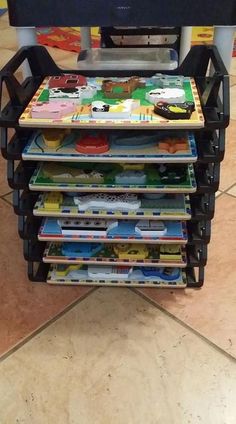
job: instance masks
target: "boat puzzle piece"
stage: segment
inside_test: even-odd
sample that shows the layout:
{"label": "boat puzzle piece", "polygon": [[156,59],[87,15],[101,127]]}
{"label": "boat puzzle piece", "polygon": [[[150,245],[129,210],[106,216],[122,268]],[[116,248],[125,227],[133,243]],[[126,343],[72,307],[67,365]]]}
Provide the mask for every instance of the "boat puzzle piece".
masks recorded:
{"label": "boat puzzle piece", "polygon": [[100,252],[104,246],[100,243],[72,243],[66,242],[62,244],[62,254],[67,257],[84,258],[89,258],[94,256]]}
{"label": "boat puzzle piece", "polygon": [[152,91],[146,93],[146,100],[153,104],[155,104],[159,102],[165,102],[170,104],[175,103],[181,103],[185,102],[185,92],[183,89],[175,88],[166,88],[164,89],[158,89],[150,90]]}
{"label": "boat puzzle piece", "polygon": [[62,74],[64,75],[55,76],[51,76],[49,79],[48,85],[49,89],[61,87],[59,88],[73,88],[87,85],[87,80],[85,76],[74,74]]}
{"label": "boat puzzle piece", "polygon": [[135,99],[129,99],[125,100],[121,100],[118,104],[112,105],[106,103],[102,101],[96,101],[92,102],[91,108],[91,112],[92,118],[101,119],[128,119],[131,117],[131,113],[132,111],[140,106],[140,101]]}
{"label": "boat puzzle piece", "polygon": [[172,104],[169,102],[160,101],[155,104],[154,109],[154,113],[159,115],[167,119],[171,120],[190,119],[193,112],[195,110],[195,106],[193,102],[186,102],[182,103],[178,102],[175,102]]}
{"label": "boat puzzle piece", "polygon": [[106,98],[115,99],[128,99],[132,97],[133,91],[139,88],[145,87],[145,82],[141,81],[142,80],[138,77],[134,76],[128,79],[119,81],[117,80],[110,80],[104,79],[102,85],[102,89],[103,93]]}
{"label": "boat puzzle piece", "polygon": [[95,193],[90,195],[80,196],[74,196],[74,202],[78,207],[78,211],[84,211],[93,209],[94,210],[101,210],[124,211],[134,211],[140,208],[141,202],[135,194],[120,194],[120,195],[101,193]]}
{"label": "boat puzzle piece", "polygon": [[76,103],[72,102],[58,101],[54,101],[56,102],[37,102],[32,105],[31,113],[31,117],[35,119],[61,119],[69,115],[73,115],[76,111]]}
{"label": "boat puzzle piece", "polygon": [[45,129],[47,130],[43,130],[42,133],[43,140],[46,146],[47,147],[51,149],[55,149],[59,147],[61,145],[66,133],[64,130],[56,129]]}
{"label": "boat puzzle piece", "polygon": [[156,73],[152,78],[153,85],[154,84],[159,86],[157,87],[164,88],[183,88],[184,82],[184,76],[176,75],[166,75],[158,73]]}
{"label": "boat puzzle piece", "polygon": [[76,141],[75,146],[76,150],[80,153],[85,154],[97,154],[106,153],[109,149],[109,142],[107,136],[103,134],[93,135],[89,134],[85,136]]}

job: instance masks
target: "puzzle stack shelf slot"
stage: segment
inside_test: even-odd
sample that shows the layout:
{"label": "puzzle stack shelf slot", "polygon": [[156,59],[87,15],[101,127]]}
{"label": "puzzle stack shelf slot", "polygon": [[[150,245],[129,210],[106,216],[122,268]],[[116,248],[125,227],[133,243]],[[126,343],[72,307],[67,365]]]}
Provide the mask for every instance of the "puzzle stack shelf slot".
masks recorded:
{"label": "puzzle stack shelf slot", "polygon": [[[182,65],[173,72],[168,72],[170,81],[172,75],[184,76],[195,92],[194,98],[195,104],[200,99],[199,107],[192,120],[165,126],[165,120],[157,122],[148,111],[139,114],[139,123],[116,120],[106,122],[100,117],[92,121],[80,115],[66,121],[31,119],[29,101],[44,94],[40,88],[48,74],[54,77],[55,81],[70,72],[59,70],[44,47],[34,46],[21,49],[0,72],[1,94],[4,84],[9,95],[9,103],[1,108],[0,122],[1,130],[1,149],[3,157],[7,160],[7,176],[9,185],[13,190],[13,208],[18,217],[18,232],[23,241],[23,255],[28,264],[28,276],[31,281],[47,281],[52,284],[73,284],[150,287],[199,287],[203,284],[208,245],[211,237],[211,221],[214,216],[215,204],[215,193],[219,187],[220,163],[224,158],[225,142],[225,129],[229,122],[229,85],[227,73],[215,47],[209,46],[199,46],[192,49]],[[151,80],[153,72],[143,70],[136,73],[129,71],[118,71],[115,76],[119,78],[131,78],[133,84]],[[74,77],[81,80],[114,77],[114,72],[96,71],[73,72]],[[26,58],[33,74],[21,84],[16,81],[14,74]],[[67,128],[71,131],[64,135],[63,142],[58,135]],[[55,132],[53,138],[48,137],[48,127]],[[143,143],[143,138],[149,139],[148,150]],[[206,74],[210,66],[214,71],[210,77]],[[178,141],[173,144],[173,135]],[[173,151],[174,144],[178,153]],[[92,97],[96,90],[92,88]]]}

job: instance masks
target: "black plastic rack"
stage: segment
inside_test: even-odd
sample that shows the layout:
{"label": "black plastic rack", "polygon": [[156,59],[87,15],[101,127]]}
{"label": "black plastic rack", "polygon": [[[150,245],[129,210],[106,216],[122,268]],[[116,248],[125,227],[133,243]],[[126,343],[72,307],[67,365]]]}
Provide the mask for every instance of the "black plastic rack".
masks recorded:
{"label": "black plastic rack", "polygon": [[[204,271],[207,260],[207,251],[211,236],[211,221],[214,216],[215,206],[215,193],[218,189],[220,176],[220,164],[224,157],[225,147],[225,130],[229,123],[229,77],[215,46],[197,46],[192,49],[180,67],[174,71],[164,72],[170,74],[175,74],[194,77],[198,91],[205,120],[204,128],[193,130],[196,141],[198,159],[194,166],[197,188],[196,193],[190,194],[191,218],[187,223],[188,240],[186,246],[187,265],[186,269],[187,287],[201,287],[204,281]],[[41,192],[29,191],[29,181],[38,164],[34,161],[22,161],[22,152],[29,138],[37,128],[23,128],[19,126],[19,118],[45,77],[49,75],[59,75],[67,72],[58,68],[44,47],[36,46],[21,48],[16,54],[0,72],[0,106],[1,148],[2,155],[7,161],[7,177],[9,186],[13,189],[13,205],[14,211],[18,216],[18,229],[19,235],[23,240],[23,249],[24,257],[28,264],[28,278],[33,281],[46,281],[49,268],[49,264],[42,261],[46,243],[38,240],[38,233],[43,217],[33,216],[33,209]],[[17,81],[14,74],[26,59],[33,75],[21,83]],[[117,71],[117,76],[124,76],[134,75],[151,76],[152,72],[143,70],[138,72],[134,71]],[[88,76],[112,76],[115,72],[107,71],[83,71],[79,73]],[[3,87],[10,98],[7,104],[3,105]],[[17,24],[14,17],[12,13],[12,23]],[[210,76],[207,72],[211,69]]]}

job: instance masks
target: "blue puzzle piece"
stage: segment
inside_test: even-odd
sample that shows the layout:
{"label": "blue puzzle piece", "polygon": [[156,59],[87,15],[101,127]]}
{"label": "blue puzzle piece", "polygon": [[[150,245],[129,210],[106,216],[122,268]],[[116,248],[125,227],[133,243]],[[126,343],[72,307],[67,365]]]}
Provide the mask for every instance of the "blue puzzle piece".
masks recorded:
{"label": "blue puzzle piece", "polygon": [[100,243],[63,243],[62,246],[62,253],[64,256],[71,257],[83,258],[85,257],[87,258],[95,256],[102,248],[104,246]]}

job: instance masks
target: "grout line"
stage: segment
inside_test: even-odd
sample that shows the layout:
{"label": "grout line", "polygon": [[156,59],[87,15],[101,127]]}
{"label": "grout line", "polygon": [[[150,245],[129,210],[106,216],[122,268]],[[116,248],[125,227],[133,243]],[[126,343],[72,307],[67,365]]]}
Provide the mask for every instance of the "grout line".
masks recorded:
{"label": "grout line", "polygon": [[1,196],[0,200],[3,201],[12,207],[13,207],[13,204],[8,200],[2,197]]}
{"label": "grout line", "polygon": [[218,351],[229,359],[233,362],[236,363],[236,357],[232,354],[228,352],[209,339],[198,331],[194,329],[194,328],[187,324],[179,318],[178,318],[173,314],[163,307],[155,302],[156,301],[152,300],[147,296],[139,291],[138,289],[134,288],[132,288],[128,289],[132,291],[136,294],[145,300],[167,316],[184,327],[192,333],[196,335],[196,336],[200,338],[213,348]]}
{"label": "grout line", "polygon": [[11,191],[6,193],[2,195],[0,195],[0,198],[4,198],[4,197],[13,193],[13,190],[11,190]]}
{"label": "grout line", "polygon": [[232,198],[236,199],[236,196],[232,194],[225,192],[224,194]]}
{"label": "grout line", "polygon": [[6,352],[1,355],[0,356],[0,363],[2,362],[19,350],[36,336],[42,332],[52,324],[61,318],[65,315],[76,306],[92,294],[99,288],[95,287],[75,301],[70,304],[64,309],[52,318],[47,321],[47,322],[40,326],[34,331],[33,331],[27,336],[17,343],[11,348]]}

